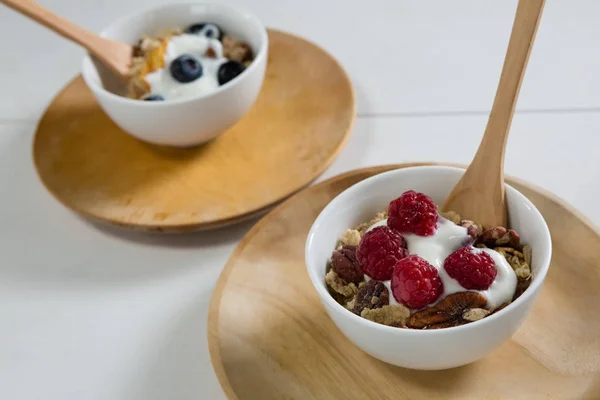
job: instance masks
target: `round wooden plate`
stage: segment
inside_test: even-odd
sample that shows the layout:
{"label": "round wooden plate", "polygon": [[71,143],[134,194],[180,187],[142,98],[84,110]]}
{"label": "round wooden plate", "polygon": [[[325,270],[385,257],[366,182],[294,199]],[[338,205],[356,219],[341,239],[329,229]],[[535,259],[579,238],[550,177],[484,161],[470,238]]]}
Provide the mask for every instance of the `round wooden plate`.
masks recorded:
{"label": "round wooden plate", "polygon": [[380,172],[414,165],[403,164],[358,170],[336,177],[306,190],[290,199],[262,219],[243,239],[229,260],[216,287],[209,311],[209,346],[214,369],[227,395],[232,399],[499,399],[600,399],[600,234],[577,212],[550,194],[513,179],[507,181],[528,197],[544,215],[552,233],[554,253],[547,279],[530,315],[512,339],[486,358],[463,367],[441,371],[415,371],[392,366],[368,356],[346,339],[327,316],[307,274],[304,261],[304,244],[311,224],[326,204],[339,193],[355,183]]}
{"label": "round wooden plate", "polygon": [[270,30],[269,60],[263,88],[254,106],[242,120],[216,140],[197,148],[181,149],[156,146],[141,142],[123,132],[104,114],[81,78],[76,78],[54,99],[39,124],[34,143],[34,159],[39,176],[51,193],[66,206],[88,217],[129,228],[154,231],[182,231],[214,228],[238,222],[260,213],[309,184],[323,172],[338,154],[350,131],[355,117],[355,101],[352,85],[341,66],[324,50],[309,42],[286,33]]}

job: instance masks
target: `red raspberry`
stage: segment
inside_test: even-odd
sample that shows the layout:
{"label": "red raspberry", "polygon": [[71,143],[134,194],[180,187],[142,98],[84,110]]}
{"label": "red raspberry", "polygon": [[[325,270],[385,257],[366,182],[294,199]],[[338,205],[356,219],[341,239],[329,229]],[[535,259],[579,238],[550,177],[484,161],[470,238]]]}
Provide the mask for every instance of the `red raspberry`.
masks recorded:
{"label": "red raspberry", "polygon": [[484,290],[488,289],[494,280],[497,274],[497,270],[494,262],[490,255],[480,250],[475,249],[472,247],[464,247],[455,251],[448,256],[444,262],[444,267],[449,276],[457,280],[463,288],[467,289]]}
{"label": "red raspberry", "polygon": [[390,280],[394,267],[399,260],[407,256],[408,252],[404,238],[398,233],[385,226],[379,226],[364,234],[357,249],[356,254],[358,260],[361,268],[364,273],[373,279],[381,281]]}
{"label": "red raspberry", "polygon": [[394,269],[391,281],[391,290],[394,297],[397,301],[412,308],[421,308],[435,301],[443,292],[443,284],[439,276],[437,269],[424,259],[416,255],[412,255],[398,261]]}
{"label": "red raspberry", "polygon": [[434,234],[437,226],[438,216],[436,205],[430,197],[424,194],[410,190],[405,192],[398,198],[390,202],[388,210],[388,219],[387,223],[389,227],[400,232],[410,232],[422,236],[428,236]]}

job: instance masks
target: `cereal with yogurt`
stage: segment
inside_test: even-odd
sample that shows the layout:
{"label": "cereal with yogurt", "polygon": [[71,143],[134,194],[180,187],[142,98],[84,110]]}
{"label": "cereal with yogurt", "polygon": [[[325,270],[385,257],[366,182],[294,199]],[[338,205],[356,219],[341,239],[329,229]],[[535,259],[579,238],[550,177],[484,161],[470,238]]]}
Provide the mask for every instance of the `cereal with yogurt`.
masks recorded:
{"label": "cereal with yogurt", "polygon": [[528,288],[531,276],[531,248],[521,244],[518,233],[504,227],[485,228],[475,222],[461,219],[457,213],[439,213],[433,201],[425,194],[408,191],[390,203],[387,211],[378,214],[371,220],[343,233],[328,263],[325,281],[329,291],[337,302],[356,314],[378,323],[401,328],[424,329],[438,329],[470,323],[486,317],[498,311],[513,301]]}
{"label": "cereal with yogurt", "polygon": [[128,87],[128,97],[148,101],[183,99],[209,93],[232,80],[242,73],[253,60],[253,53],[250,45],[224,32],[219,26],[209,23],[197,23],[184,30],[174,30],[157,37],[142,37],[134,47]]}

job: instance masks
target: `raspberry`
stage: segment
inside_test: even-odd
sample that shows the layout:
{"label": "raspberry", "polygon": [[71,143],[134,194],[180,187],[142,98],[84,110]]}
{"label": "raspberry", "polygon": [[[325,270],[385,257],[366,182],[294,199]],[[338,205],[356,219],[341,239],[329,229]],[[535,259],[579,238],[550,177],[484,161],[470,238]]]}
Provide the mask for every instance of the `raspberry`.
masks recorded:
{"label": "raspberry", "polygon": [[394,298],[399,302],[413,308],[421,308],[435,301],[443,292],[443,285],[438,273],[437,269],[424,259],[416,255],[412,255],[398,261],[394,269],[391,281],[391,288]]}
{"label": "raspberry", "polygon": [[410,190],[405,192],[398,198],[390,202],[388,210],[388,226],[400,232],[410,232],[422,236],[428,236],[434,234],[437,226],[438,216],[436,206],[431,198],[424,194]]}
{"label": "raspberry", "polygon": [[398,233],[385,226],[380,226],[364,234],[357,249],[356,254],[358,260],[361,268],[364,273],[373,279],[382,281],[391,279],[392,272],[397,262],[408,255],[404,238]]}
{"label": "raspberry", "polygon": [[444,267],[449,276],[457,280],[462,287],[466,289],[483,290],[488,289],[494,280],[497,274],[497,270],[494,262],[490,255],[481,250],[477,250],[472,247],[464,247],[455,251],[448,256],[444,262]]}

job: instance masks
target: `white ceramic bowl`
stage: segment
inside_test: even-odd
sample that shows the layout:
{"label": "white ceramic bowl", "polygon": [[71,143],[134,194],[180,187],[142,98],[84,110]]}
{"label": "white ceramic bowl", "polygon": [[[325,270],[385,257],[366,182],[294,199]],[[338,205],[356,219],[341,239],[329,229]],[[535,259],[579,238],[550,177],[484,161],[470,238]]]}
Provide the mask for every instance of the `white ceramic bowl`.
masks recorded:
{"label": "white ceramic bowl", "polygon": [[129,99],[105,89],[103,83],[108,86],[103,68],[94,64],[89,56],[84,57],[82,68],[83,78],[104,111],[121,129],[142,140],[156,144],[178,146],[190,146],[200,144],[213,139],[233,125],[245,115],[257,98],[263,82],[267,60],[268,44],[268,36],[265,28],[255,17],[245,11],[219,4],[190,2],[170,4],[150,9],[131,16],[123,17],[110,25],[101,32],[102,36],[134,45],[142,35],[152,35],[174,28],[185,28],[193,23],[210,22],[221,26],[223,30],[249,43],[255,54],[255,60],[241,75],[209,94],[187,99],[150,102]]}
{"label": "white ceramic bowl", "polygon": [[549,230],[541,214],[529,200],[515,189],[507,185],[506,190],[510,226],[521,234],[522,242],[533,247],[531,285],[517,300],[502,310],[482,320],[461,326],[436,330],[414,330],[389,327],[359,317],[338,304],[328,292],[324,280],[326,264],[341,233],[346,229],[368,220],[376,213],[387,208],[388,203],[405,191],[411,189],[428,194],[437,204],[441,204],[463,173],[464,169],[436,166],[426,166],[394,170],[377,175],[360,182],[341,193],[326,206],[315,221],[308,235],[305,252],[308,273],[328,314],[344,335],[365,352],[385,362],[408,368],[428,370],[456,367],[472,362],[485,356],[512,336],[519,327],[532,306],[539,292],[548,270],[551,257],[551,240]]}

